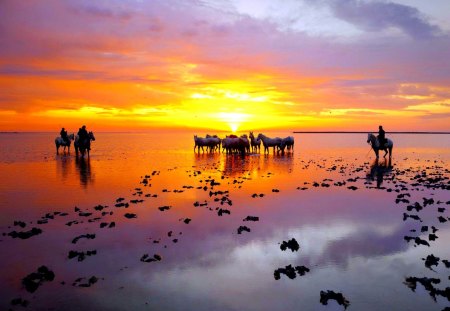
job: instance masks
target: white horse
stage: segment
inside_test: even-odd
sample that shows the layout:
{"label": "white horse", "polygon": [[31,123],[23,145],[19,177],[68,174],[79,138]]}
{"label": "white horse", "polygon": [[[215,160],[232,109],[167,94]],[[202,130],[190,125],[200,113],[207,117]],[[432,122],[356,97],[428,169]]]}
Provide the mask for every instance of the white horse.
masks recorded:
{"label": "white horse", "polygon": [[78,152],[79,150],[83,158],[87,150],[88,157],[89,157],[91,141],[95,141],[95,137],[92,131],[91,131],[89,132],[88,133],[88,138],[84,141],[80,141],[79,137],[80,136],[76,135],[74,145],[77,157],[78,156]]}
{"label": "white horse", "polygon": [[284,152],[285,147],[287,147],[287,150],[290,151],[292,147],[292,151],[293,153],[294,145],[294,137],[290,136],[287,137],[282,139],[280,146],[281,151]]}
{"label": "white horse", "polygon": [[196,135],[194,135],[194,144],[195,142],[194,149],[194,153],[197,147],[198,152],[200,152],[200,147],[202,150],[203,153],[204,151],[204,147],[210,148],[210,151],[212,151],[215,145],[215,138],[211,137],[203,138],[204,137],[199,137]]}
{"label": "white horse", "polygon": [[246,150],[249,150],[249,143],[248,139],[245,135],[240,137],[238,137],[235,135],[230,135],[223,139],[222,140],[222,149],[226,151],[227,155],[228,153],[239,152],[243,155],[245,155]]}
{"label": "white horse", "polygon": [[209,147],[211,152],[215,151],[217,148],[220,153],[221,139],[216,135],[212,135],[212,136],[207,134],[206,137],[208,140]]}
{"label": "white horse", "polygon": [[264,147],[264,153],[269,153],[269,148],[272,147],[273,147],[273,152],[275,152],[275,148],[276,146],[279,150],[282,142],[282,140],[280,137],[270,138],[260,133],[258,136],[258,139],[261,139],[262,142]]}
{"label": "white horse", "polygon": [[379,158],[379,150],[381,150],[385,151],[384,158],[389,152],[389,158],[391,158],[392,157],[393,141],[389,139],[386,139],[387,143],[383,146],[380,146],[380,144],[377,137],[373,134],[368,132],[368,136],[367,143],[371,144],[372,148],[375,152],[376,158]]}
{"label": "white horse", "polygon": [[57,154],[59,153],[59,147],[61,146],[65,147],[63,149],[64,153],[67,146],[68,148],[68,153],[70,153],[71,140],[72,142],[74,139],[74,134],[70,134],[69,136],[68,134],[68,141],[66,141],[61,137],[57,137],[55,138],[55,142]]}
{"label": "white horse", "polygon": [[256,140],[252,131],[249,135],[250,139],[250,143],[252,148],[252,152],[256,152],[258,151],[260,152],[261,139],[257,138]]}

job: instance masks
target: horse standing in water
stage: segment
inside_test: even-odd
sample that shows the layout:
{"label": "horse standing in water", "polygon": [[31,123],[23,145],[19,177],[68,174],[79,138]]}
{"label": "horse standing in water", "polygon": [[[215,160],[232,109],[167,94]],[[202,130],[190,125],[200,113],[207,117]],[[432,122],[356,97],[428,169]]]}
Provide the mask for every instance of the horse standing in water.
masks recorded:
{"label": "horse standing in water", "polygon": [[257,138],[256,140],[253,133],[254,132],[250,132],[249,136],[250,138],[250,142],[252,150],[252,152],[260,152],[261,139]]}
{"label": "horse standing in water", "polygon": [[74,139],[74,134],[71,134],[66,137],[68,137],[68,141],[66,141],[61,137],[56,137],[55,140],[56,150],[57,154],[59,153],[59,149],[62,145],[64,147],[63,150],[65,152],[67,146],[68,148],[68,153],[70,153],[70,149],[71,143]]}
{"label": "horse standing in water", "polygon": [[282,153],[284,153],[284,150],[287,146],[287,150],[290,151],[292,148],[292,153],[294,150],[294,137],[290,136],[287,137],[282,139],[280,146]]}
{"label": "horse standing in water", "polygon": [[78,157],[78,152],[79,150],[83,158],[87,150],[88,158],[89,156],[91,141],[95,141],[95,137],[92,131],[91,130],[88,134],[88,138],[84,141],[80,141],[78,134],[75,138],[74,146],[75,148],[76,154]]}
{"label": "horse standing in water", "polygon": [[267,153],[269,153],[269,148],[272,147],[273,147],[273,152],[275,152],[275,147],[277,147],[277,152],[280,148],[282,141],[282,140],[280,137],[270,138],[260,133],[257,138],[261,140],[263,144],[264,148],[264,154],[267,150]]}
{"label": "horse standing in water", "polygon": [[383,146],[380,146],[380,144],[377,137],[373,134],[368,132],[368,136],[367,143],[371,144],[372,148],[375,152],[376,158],[379,158],[379,150],[381,150],[385,151],[384,158],[388,153],[390,158],[392,157],[393,141],[389,139],[386,139],[387,143]]}

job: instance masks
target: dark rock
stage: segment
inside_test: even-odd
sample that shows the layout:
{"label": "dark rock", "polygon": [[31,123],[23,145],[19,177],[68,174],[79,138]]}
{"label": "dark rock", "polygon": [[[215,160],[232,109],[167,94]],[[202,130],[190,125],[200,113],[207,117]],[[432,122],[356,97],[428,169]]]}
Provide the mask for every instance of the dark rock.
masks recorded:
{"label": "dark rock", "polygon": [[416,245],[424,245],[430,247],[430,245],[427,241],[422,239],[418,237],[417,237],[413,240],[415,240]]}
{"label": "dark rock", "polygon": [[24,228],[26,225],[26,223],[22,221],[14,221],[14,226],[18,226],[22,228]]}
{"label": "dark rock", "polygon": [[80,252],[71,250],[68,255],[68,259],[71,259],[76,257],[78,260],[79,261],[83,261],[86,257],[87,256],[92,256],[97,254],[97,251],[95,250],[83,252]]}
{"label": "dark rock", "polygon": [[46,266],[42,266],[38,268],[37,272],[34,272],[22,279],[22,283],[26,290],[31,293],[35,292],[42,284],[44,282],[49,281],[53,281],[55,277],[54,271],[49,270]]}
{"label": "dark rock", "polygon": [[434,270],[430,267],[433,266],[438,266],[440,259],[439,257],[435,257],[433,254],[426,256],[426,260],[424,257],[423,260],[425,260],[425,266],[431,270]]}
{"label": "dark rock", "polygon": [[127,219],[137,218],[137,215],[133,213],[128,213],[124,214],[124,217],[129,218]]}
{"label": "dark rock", "polygon": [[80,211],[79,216],[83,217],[87,217],[92,215],[92,213],[88,212],[81,212]]}
{"label": "dark rock", "polygon": [[259,217],[255,216],[247,216],[247,217],[242,220],[244,221],[259,221]]}
{"label": "dark rock", "polygon": [[444,264],[446,268],[450,268],[450,261],[445,259],[441,261],[444,263]]}
{"label": "dark rock", "polygon": [[218,211],[218,216],[222,216],[224,214],[231,214],[231,212],[229,210],[220,208]]}
{"label": "dark rock", "polygon": [[237,229],[237,233],[240,234],[242,234],[243,231],[249,232],[251,231],[250,228],[249,228],[246,226],[241,226]]}
{"label": "dark rock", "polygon": [[156,254],[153,255],[153,257],[151,257],[147,254],[145,254],[141,257],[140,261],[143,262],[147,262],[145,263],[160,261],[162,260],[162,257],[160,255]]}
{"label": "dark rock", "polygon": [[408,205],[407,208],[408,211],[412,211],[414,209],[418,212],[424,208],[417,202],[415,202],[414,205]]}
{"label": "dark rock", "polygon": [[281,243],[280,248],[283,251],[285,251],[288,247],[292,252],[297,251],[298,251],[300,247],[298,243],[295,239],[296,238],[292,238],[292,239],[288,241],[289,242],[284,241]]}
{"label": "dark rock", "polygon": [[430,241],[434,241],[439,237],[433,233],[430,233],[428,237]]}
{"label": "dark rock", "polygon": [[[88,288],[86,287],[90,287],[93,285],[98,282],[99,279],[95,276],[93,276],[86,280],[86,278],[79,278],[75,280],[72,284],[72,286],[83,287]],[[87,281],[85,282],[83,283],[81,282],[85,280]]]}
{"label": "dark rock", "polygon": [[348,187],[347,188],[354,191],[358,189],[356,186],[350,186]]}
{"label": "dark rock", "polygon": [[342,294],[343,293],[337,293],[333,291],[329,290],[327,292],[323,291],[320,292],[320,303],[324,304],[322,305],[326,305],[328,304],[328,300],[335,300],[339,305],[343,305],[346,310],[350,303]]}
{"label": "dark rock", "polygon": [[188,224],[192,221],[191,220],[190,218],[186,218],[185,220],[184,218],[184,223],[187,224]]}
{"label": "dark rock", "polygon": [[75,237],[72,241],[73,244],[77,243],[79,239],[83,238],[90,239],[95,239],[96,235],[94,234],[84,234],[86,235],[81,235],[77,237]]}
{"label": "dark rock", "polygon": [[162,206],[157,208],[161,211],[163,211],[168,210],[172,207],[170,206]]}
{"label": "dark rock", "polygon": [[100,205],[98,205],[93,208],[98,211],[104,210],[103,209],[107,206]]}
{"label": "dark rock", "polygon": [[33,227],[31,230],[27,231],[17,232],[18,231],[13,231],[7,234],[10,236],[13,238],[27,239],[31,237],[42,233],[43,232],[42,229]]}

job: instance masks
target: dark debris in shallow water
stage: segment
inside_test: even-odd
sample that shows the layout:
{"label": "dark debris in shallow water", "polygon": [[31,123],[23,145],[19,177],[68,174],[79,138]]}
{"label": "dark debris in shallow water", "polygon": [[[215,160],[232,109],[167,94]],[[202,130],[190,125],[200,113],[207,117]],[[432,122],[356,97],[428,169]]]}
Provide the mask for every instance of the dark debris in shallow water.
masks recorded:
{"label": "dark debris in shallow water", "polygon": [[34,227],[31,230],[27,231],[18,231],[20,232],[14,231],[8,233],[8,237],[9,236],[13,237],[11,238],[27,239],[40,234],[43,232],[42,229]]}
{"label": "dark debris in shallow water", "polygon": [[293,279],[294,279],[298,276],[296,275],[303,276],[308,272],[310,271],[310,269],[304,266],[298,266],[294,267],[291,265],[289,265],[283,268],[279,268],[274,271],[274,276],[275,280],[279,280],[281,278],[281,274],[285,274],[288,278]]}
{"label": "dark debris in shallow water", "polygon": [[325,291],[321,291],[320,294],[320,303],[324,305],[326,305],[328,304],[328,300],[335,300],[339,305],[343,305],[345,310],[350,304],[350,302],[344,297],[342,293],[337,293],[331,290],[327,290],[325,293]]}
{"label": "dark debris in shallow water", "polygon": [[22,284],[28,292],[33,293],[45,282],[49,282],[54,280],[55,276],[54,272],[50,270],[45,266],[42,266],[37,269],[37,272],[34,272],[28,275],[24,278],[22,280]]}
{"label": "dark debris in shallow water", "polygon": [[290,249],[292,252],[297,251],[299,250],[300,246],[296,240],[297,239],[293,238],[292,239],[286,242],[287,241],[283,241],[280,246],[280,248],[282,251],[286,251],[286,249]]}

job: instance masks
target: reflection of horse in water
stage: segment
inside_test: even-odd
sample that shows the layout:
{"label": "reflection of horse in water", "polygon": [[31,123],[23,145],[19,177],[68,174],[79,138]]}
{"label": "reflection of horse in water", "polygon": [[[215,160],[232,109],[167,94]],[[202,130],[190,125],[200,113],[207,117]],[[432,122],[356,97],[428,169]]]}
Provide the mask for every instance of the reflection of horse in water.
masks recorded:
{"label": "reflection of horse in water", "polygon": [[393,141],[389,139],[386,139],[386,144],[382,145],[381,147],[377,137],[373,134],[368,132],[368,136],[367,143],[370,143],[375,153],[377,159],[378,157],[379,159],[379,150],[381,150],[385,151],[384,158],[389,152],[389,158],[391,158],[392,157]]}
{"label": "reflection of horse in water", "polygon": [[374,181],[376,177],[377,184],[377,188],[380,188],[383,182],[384,176],[392,172],[392,165],[391,158],[388,159],[390,160],[385,160],[381,162],[380,163],[378,159],[379,158],[375,159],[371,166],[369,175],[368,173],[367,175],[367,179]]}
{"label": "reflection of horse in water", "polygon": [[90,131],[87,138],[81,141],[78,135],[75,138],[74,146],[75,148],[76,154],[78,157],[78,151],[80,151],[82,157],[84,157],[86,150],[89,158],[90,147],[91,145],[91,141],[95,141],[95,137],[92,131]]}
{"label": "reflection of horse in water", "polygon": [[63,150],[63,152],[65,152],[67,146],[68,148],[68,153],[70,153],[70,149],[71,143],[74,139],[74,134],[71,134],[67,136],[68,138],[67,142],[66,140],[65,140],[61,137],[56,137],[55,140],[56,150],[57,154],[59,153],[59,149],[62,145],[64,147]]}
{"label": "reflection of horse in water", "polygon": [[88,158],[80,158],[76,157],[75,162],[78,174],[79,174],[80,182],[83,186],[87,186],[88,184],[92,182],[92,172],[91,168],[90,159]]}

